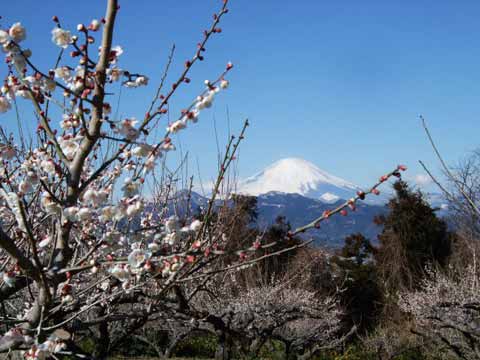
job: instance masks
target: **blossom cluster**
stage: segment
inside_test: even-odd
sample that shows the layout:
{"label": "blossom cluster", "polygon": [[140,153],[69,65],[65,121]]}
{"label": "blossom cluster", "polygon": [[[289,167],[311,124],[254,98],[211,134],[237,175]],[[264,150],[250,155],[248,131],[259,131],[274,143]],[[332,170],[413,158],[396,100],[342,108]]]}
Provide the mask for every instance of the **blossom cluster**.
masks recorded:
{"label": "blossom cluster", "polygon": [[[229,85],[226,74],[233,66],[230,62],[216,81],[207,81],[196,99],[167,128],[165,136],[159,138],[150,135],[169,111],[168,101],[179,88],[190,82],[186,75],[195,62],[203,60],[206,42],[211,35],[220,32],[216,25],[221,15],[215,16],[212,29],[206,32],[194,57],[187,61],[182,74],[167,93],[161,95],[160,86],[149,110],[142,117],[119,115],[113,105],[119,86],[131,89],[150,86],[149,76],[122,68],[123,47],[99,39],[102,27],[114,26],[113,18],[119,9],[111,6],[110,19],[94,19],[73,29],[64,28],[57,17],[53,17],[54,25],[50,39],[60,52],[54,68],[43,70],[35,66],[33,52],[23,46],[27,39],[27,29],[18,22],[0,31],[0,45],[5,55],[5,63],[8,70],[0,90],[0,113],[6,113],[19,105],[32,104],[36,131],[28,137],[22,132],[31,126],[19,126],[18,133],[9,137],[3,128],[8,122],[0,124],[0,223],[3,241],[0,245],[0,293],[6,288],[16,294],[28,294],[22,280],[27,280],[28,288],[34,299],[18,310],[21,327],[12,327],[0,337],[0,352],[4,341],[13,341],[14,345],[30,349],[23,355],[30,360],[54,357],[65,349],[65,342],[54,334],[49,326],[77,310],[83,312],[93,302],[106,303],[106,294],[125,294],[141,286],[147,290],[150,283],[167,282],[183,269],[196,263],[207,246],[207,223],[197,214],[179,215],[169,208],[175,189],[175,178],[159,181],[160,159],[176,148],[171,135],[198,121],[201,111],[211,108],[214,98]],[[226,13],[224,0],[221,14]]]}

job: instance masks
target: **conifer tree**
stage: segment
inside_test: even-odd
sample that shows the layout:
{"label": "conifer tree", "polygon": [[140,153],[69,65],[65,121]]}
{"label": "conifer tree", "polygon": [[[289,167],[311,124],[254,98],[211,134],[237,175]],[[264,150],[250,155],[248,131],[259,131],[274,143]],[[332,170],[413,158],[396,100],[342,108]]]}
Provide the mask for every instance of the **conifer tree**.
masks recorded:
{"label": "conifer tree", "polygon": [[452,234],[448,231],[446,222],[437,216],[434,209],[430,206],[420,191],[413,191],[406,182],[400,180],[394,183],[395,196],[388,202],[389,213],[376,219],[379,224],[383,225],[383,230],[378,237],[379,243],[378,250],[375,255],[378,269],[387,291],[392,292],[403,288],[412,289],[418,287],[419,281],[423,276],[426,266],[438,266],[443,267],[447,264],[448,258],[451,252]]}

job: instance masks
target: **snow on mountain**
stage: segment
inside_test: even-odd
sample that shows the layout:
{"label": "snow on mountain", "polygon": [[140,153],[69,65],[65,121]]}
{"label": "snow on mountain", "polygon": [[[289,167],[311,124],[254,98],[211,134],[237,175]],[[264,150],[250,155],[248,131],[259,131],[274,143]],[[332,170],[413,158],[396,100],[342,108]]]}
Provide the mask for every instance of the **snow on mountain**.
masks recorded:
{"label": "snow on mountain", "polygon": [[340,197],[334,194],[327,192],[320,196],[320,200],[327,203],[333,203],[341,199],[340,198]]}
{"label": "snow on mountain", "polygon": [[285,158],[274,163],[259,173],[243,181],[239,185],[239,193],[257,196],[263,194],[270,192],[296,193],[306,197],[322,200],[324,202],[331,203],[341,199],[347,199],[355,195],[356,191],[360,189],[358,186],[345,180],[327,173],[308,161],[298,158]]}

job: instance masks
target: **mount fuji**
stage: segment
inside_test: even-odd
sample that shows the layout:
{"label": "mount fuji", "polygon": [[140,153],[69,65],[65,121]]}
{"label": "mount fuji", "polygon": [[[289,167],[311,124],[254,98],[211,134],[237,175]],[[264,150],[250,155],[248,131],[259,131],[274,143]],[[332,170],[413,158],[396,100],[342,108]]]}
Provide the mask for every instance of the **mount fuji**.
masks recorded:
{"label": "mount fuji", "polygon": [[[341,199],[348,199],[354,196],[360,187],[348,181],[330,174],[308,161],[298,158],[285,158],[274,163],[255,175],[246,179],[238,184],[238,193],[255,196],[273,192],[292,194],[298,194],[308,198],[320,200],[325,203],[334,203]],[[378,204],[380,199],[376,199],[375,203]]]}
{"label": "mount fuji", "polygon": [[[355,196],[360,187],[348,181],[330,174],[308,161],[298,158],[285,158],[274,163],[255,175],[237,183],[234,193],[255,196],[257,215],[256,223],[259,228],[266,228],[274,224],[279,217],[286,219],[293,228],[304,225],[321,216],[325,210],[330,210],[340,205],[346,200]],[[315,244],[335,248],[343,246],[345,237],[354,233],[360,233],[375,242],[382,228],[374,223],[374,218],[379,215],[385,215],[389,209],[385,206],[391,193],[388,185],[384,183],[381,196],[372,195],[357,204],[356,211],[348,210],[348,217],[338,216],[330,218],[322,224],[321,229],[313,229],[303,236],[315,239]],[[192,194],[191,203],[192,209],[205,207],[208,202],[208,198],[197,194]],[[429,198],[441,204],[440,198]]]}
{"label": "mount fuji", "polygon": [[[304,225],[321,216],[326,210],[330,210],[340,205],[345,201],[355,196],[360,187],[348,181],[328,173],[310,162],[299,158],[285,158],[274,163],[255,175],[237,183],[232,192],[243,195],[248,195],[256,197],[256,208],[257,212],[256,225],[261,229],[265,229],[275,224],[278,218],[284,218],[294,228]],[[370,196],[358,203],[355,211],[348,210],[349,216],[335,216],[322,223],[321,229],[313,229],[303,236],[307,238],[313,238],[318,246],[338,247],[343,245],[345,237],[351,234],[360,232],[374,242],[381,228],[373,222],[375,217],[386,213],[386,196]],[[191,201],[177,201],[177,211],[181,211],[179,205],[190,203],[192,213],[207,206],[209,198],[196,194],[192,194]],[[223,206],[225,198],[217,201],[218,206]]]}

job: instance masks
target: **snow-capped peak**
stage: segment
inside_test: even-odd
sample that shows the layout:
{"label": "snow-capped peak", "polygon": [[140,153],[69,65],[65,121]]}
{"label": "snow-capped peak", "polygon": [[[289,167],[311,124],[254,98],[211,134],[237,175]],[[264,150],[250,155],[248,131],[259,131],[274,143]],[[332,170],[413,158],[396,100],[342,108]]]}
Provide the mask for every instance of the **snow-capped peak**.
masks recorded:
{"label": "snow-capped peak", "polygon": [[322,170],[310,162],[299,158],[285,158],[274,163],[259,173],[247,179],[239,184],[239,193],[242,193],[256,196],[273,191],[288,193],[296,193],[307,197],[319,199],[328,202],[333,202],[341,198],[346,199],[354,196],[359,187],[345,180],[330,174]]}

